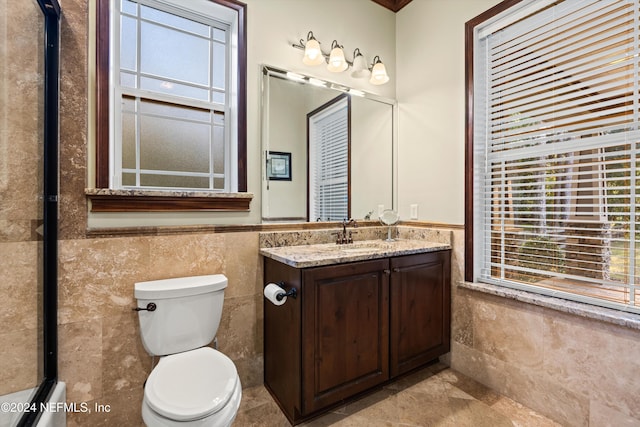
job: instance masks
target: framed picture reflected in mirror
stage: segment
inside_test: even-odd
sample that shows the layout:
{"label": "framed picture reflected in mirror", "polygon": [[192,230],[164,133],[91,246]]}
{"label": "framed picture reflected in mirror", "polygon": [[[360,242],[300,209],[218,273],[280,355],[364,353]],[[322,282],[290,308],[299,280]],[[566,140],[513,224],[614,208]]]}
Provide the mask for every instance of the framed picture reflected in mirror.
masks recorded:
{"label": "framed picture reflected in mirror", "polygon": [[267,164],[268,180],[279,180],[290,181],[292,180],[291,173],[291,153],[287,152],[270,151],[267,160]]}

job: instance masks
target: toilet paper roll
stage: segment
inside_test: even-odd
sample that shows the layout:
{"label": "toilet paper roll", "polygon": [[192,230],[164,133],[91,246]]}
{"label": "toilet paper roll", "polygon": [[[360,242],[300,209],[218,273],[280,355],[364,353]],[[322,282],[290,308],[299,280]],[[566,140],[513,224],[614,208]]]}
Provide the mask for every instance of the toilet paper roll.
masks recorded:
{"label": "toilet paper roll", "polygon": [[282,305],[286,302],[287,298],[285,295],[279,302],[276,297],[276,296],[280,294],[284,294],[285,292],[281,287],[273,283],[269,283],[264,289],[263,293],[264,293],[265,298],[275,305],[278,306]]}

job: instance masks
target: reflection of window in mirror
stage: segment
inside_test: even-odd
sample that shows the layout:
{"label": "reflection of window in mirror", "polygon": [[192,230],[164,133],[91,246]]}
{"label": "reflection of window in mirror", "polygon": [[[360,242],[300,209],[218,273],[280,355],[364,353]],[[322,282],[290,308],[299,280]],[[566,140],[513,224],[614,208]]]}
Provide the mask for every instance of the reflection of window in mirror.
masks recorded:
{"label": "reflection of window in mirror", "polygon": [[[246,192],[246,39],[245,34],[246,5],[232,0],[188,3],[176,0],[120,1],[110,10],[108,0],[98,2],[98,128],[96,178],[97,188],[130,189],[191,190],[217,192]],[[109,19],[113,24],[113,35],[109,33]],[[109,59],[107,48],[111,48],[110,65]],[[112,85],[108,87],[110,72]]]}
{"label": "reflection of window in mirror", "polygon": [[349,198],[350,188],[350,128],[351,100],[348,95],[340,95],[307,115],[309,164],[308,169],[309,176],[308,203],[309,220],[322,221],[334,221],[350,218],[350,202]]}

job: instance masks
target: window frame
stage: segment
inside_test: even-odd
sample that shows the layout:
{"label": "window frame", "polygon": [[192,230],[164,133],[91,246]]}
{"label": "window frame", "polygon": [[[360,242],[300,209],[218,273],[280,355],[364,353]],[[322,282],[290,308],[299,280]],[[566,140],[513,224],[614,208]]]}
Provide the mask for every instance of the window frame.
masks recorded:
{"label": "window frame", "polygon": [[[92,203],[91,210],[95,212],[202,210],[247,211],[251,200],[247,192],[247,103],[246,99],[247,69],[247,5],[236,0],[208,0],[217,4],[233,9],[238,15],[237,84],[237,129],[237,193],[223,193],[207,191],[155,190],[124,190],[94,191],[87,194]],[[97,0],[96,9],[96,138],[95,161],[95,186],[98,190],[109,189],[110,173],[110,101],[110,0]],[[228,196],[238,193],[246,193],[236,198]],[[129,203],[122,203],[123,197]],[[231,199],[235,199],[233,203],[229,203]]]}
{"label": "window frame", "polygon": [[[465,24],[465,153],[465,258],[464,265],[465,271],[464,278],[466,282],[474,282],[475,277],[474,240],[474,223],[477,217],[474,201],[474,194],[482,189],[475,188],[474,183],[475,178],[474,169],[474,98],[475,94],[474,81],[474,61],[475,31],[478,26],[492,20],[498,15],[509,10],[523,2],[523,0],[506,0],[474,18]],[[634,307],[634,303],[607,304],[604,297],[601,303],[596,302],[597,298],[591,296],[589,304],[602,306],[619,311],[631,311],[625,307]],[[535,287],[526,287],[528,292],[550,295],[543,291],[537,292]],[[585,302],[580,299],[567,298],[579,302]],[[514,288],[522,290],[523,286]],[[501,286],[512,287],[507,284]],[[630,244],[635,244],[633,239]],[[488,283],[497,284],[492,282]]]}
{"label": "window frame", "polygon": [[[315,200],[318,196],[318,188],[322,183],[315,178],[316,170],[314,163],[319,159],[326,167],[329,163],[322,160],[318,154],[320,148],[317,143],[319,142],[315,135],[318,121],[322,121],[324,116],[330,116],[342,108],[346,108],[346,145],[345,150],[346,170],[346,175],[345,179],[347,200],[346,205],[347,214],[345,219],[351,218],[351,96],[347,94],[343,94],[336,97],[307,114],[307,171],[308,175],[307,184],[308,187],[307,192],[308,196],[307,205],[307,221],[318,221],[318,213],[313,207]],[[321,221],[342,220],[338,218],[322,218]]]}
{"label": "window frame", "polygon": [[464,266],[465,270],[464,279],[468,282],[473,282],[474,271],[474,157],[474,57],[475,27],[523,1],[524,0],[505,0],[465,23],[465,177],[464,182],[465,194],[464,198],[465,208],[465,236],[464,240],[465,248],[465,255]]}

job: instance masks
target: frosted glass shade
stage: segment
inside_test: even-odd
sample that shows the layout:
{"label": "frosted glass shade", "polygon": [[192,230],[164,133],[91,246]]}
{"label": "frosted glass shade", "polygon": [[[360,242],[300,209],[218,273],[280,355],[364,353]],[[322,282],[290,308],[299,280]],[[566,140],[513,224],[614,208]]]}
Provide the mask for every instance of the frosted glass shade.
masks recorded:
{"label": "frosted glass shade", "polygon": [[381,85],[386,83],[389,81],[389,77],[387,74],[385,65],[381,62],[377,62],[373,67],[371,75],[370,83],[376,85]]}
{"label": "frosted glass shade", "polygon": [[315,39],[312,38],[306,42],[304,55],[303,59],[303,63],[310,66],[322,64],[325,60],[320,48],[319,42]]}
{"label": "frosted glass shade", "polygon": [[363,55],[359,54],[354,57],[353,63],[353,70],[351,76],[355,78],[367,78],[370,74],[366,61]]}
{"label": "frosted glass shade", "polygon": [[327,69],[332,72],[341,72],[347,69],[348,65],[345,58],[343,50],[339,47],[334,47],[331,52]]}

